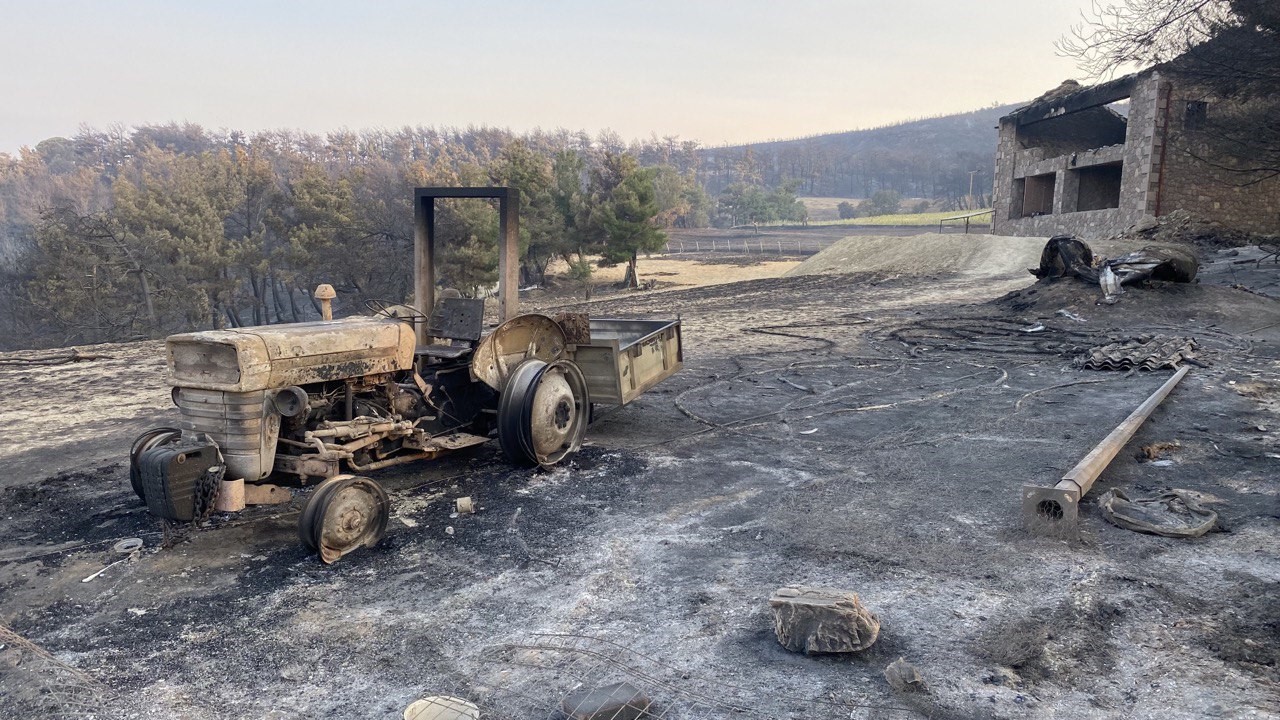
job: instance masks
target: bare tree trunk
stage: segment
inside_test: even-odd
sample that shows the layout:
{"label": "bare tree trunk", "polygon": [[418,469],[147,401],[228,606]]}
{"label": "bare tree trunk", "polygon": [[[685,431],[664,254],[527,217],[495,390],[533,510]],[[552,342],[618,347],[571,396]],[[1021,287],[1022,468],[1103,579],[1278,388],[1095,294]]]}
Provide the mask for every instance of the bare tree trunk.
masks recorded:
{"label": "bare tree trunk", "polygon": [[628,266],[624,278],[623,284],[626,289],[634,289],[638,287],[638,281],[636,263],[637,265],[637,255],[634,251],[628,261]]}
{"label": "bare tree trunk", "polygon": [[283,302],[279,290],[281,284],[275,277],[273,272],[269,277],[270,279],[271,292],[276,314],[276,323],[281,323],[285,322],[285,312]]}
{"label": "bare tree trunk", "polygon": [[300,322],[298,307],[295,298],[293,289],[281,282],[281,287],[284,289],[289,302],[291,318],[291,322]]}
{"label": "bare tree trunk", "polygon": [[148,333],[148,337],[153,337],[158,325],[150,288],[149,281],[145,272],[139,267],[135,270],[138,273],[141,291],[143,298],[149,324]]}
{"label": "bare tree trunk", "polygon": [[255,271],[249,270],[249,277],[252,294],[252,307],[253,321],[255,325],[261,325],[265,323],[261,315],[265,309],[265,304],[262,300],[261,293]]}
{"label": "bare tree trunk", "polygon": [[321,316],[321,308],[319,303],[314,296],[314,293],[300,290],[309,301],[313,309],[317,316]]}
{"label": "bare tree trunk", "polygon": [[208,306],[210,310],[206,318],[207,322],[213,329],[217,330],[224,329],[223,312],[220,304],[217,300],[214,292],[206,292]]}

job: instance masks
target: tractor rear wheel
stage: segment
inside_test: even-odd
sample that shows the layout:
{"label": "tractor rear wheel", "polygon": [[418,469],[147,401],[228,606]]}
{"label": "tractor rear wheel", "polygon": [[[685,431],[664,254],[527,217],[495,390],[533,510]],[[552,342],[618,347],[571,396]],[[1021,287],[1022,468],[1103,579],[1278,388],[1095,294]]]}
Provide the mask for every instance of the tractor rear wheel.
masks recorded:
{"label": "tractor rear wheel", "polygon": [[585,379],[577,366],[569,360],[557,360],[549,364],[533,358],[522,363],[511,373],[499,400],[498,417],[499,440],[503,451],[512,462],[521,465],[553,466],[580,448],[587,424],[590,405]]}

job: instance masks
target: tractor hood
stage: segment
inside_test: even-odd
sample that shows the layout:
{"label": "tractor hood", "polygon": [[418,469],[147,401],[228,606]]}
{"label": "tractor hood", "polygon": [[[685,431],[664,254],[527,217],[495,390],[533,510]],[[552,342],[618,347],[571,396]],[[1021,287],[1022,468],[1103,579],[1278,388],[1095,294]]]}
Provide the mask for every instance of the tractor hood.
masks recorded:
{"label": "tractor hood", "polygon": [[414,333],[411,324],[384,318],[353,317],[335,320],[188,333],[171,336],[166,341],[171,382],[174,386],[233,392],[265,390],[413,369]]}

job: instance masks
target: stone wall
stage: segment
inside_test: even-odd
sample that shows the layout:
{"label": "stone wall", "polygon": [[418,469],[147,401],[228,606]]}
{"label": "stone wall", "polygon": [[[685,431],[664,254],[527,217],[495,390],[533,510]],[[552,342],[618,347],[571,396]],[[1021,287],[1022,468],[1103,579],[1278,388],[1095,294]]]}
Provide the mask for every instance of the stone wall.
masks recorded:
{"label": "stone wall", "polygon": [[993,190],[992,196],[993,208],[992,233],[1010,235],[1017,234],[1010,230],[1008,220],[1012,210],[1013,200],[1014,170],[1017,160],[1016,121],[1007,117],[1000,120],[998,131]]}
{"label": "stone wall", "polygon": [[[1150,172],[1155,129],[1150,125],[1157,112],[1157,87],[1155,77],[1146,77],[1136,83],[1129,101],[1129,122],[1126,128],[1124,145],[1113,145],[1047,158],[1042,147],[1022,147],[1019,139],[1016,119],[1001,118],[1000,135],[996,151],[996,190],[993,194],[993,233],[1035,237],[1067,233],[1089,239],[1110,236],[1137,222],[1147,214],[1147,180]],[[1118,207],[1097,210],[1076,210],[1081,178],[1075,170],[1116,162],[1122,163]],[[1020,193],[1025,186],[1025,179],[1052,173],[1055,177],[1052,213],[1024,219]]]}
{"label": "stone wall", "polygon": [[[1124,144],[1084,150],[1047,158],[1043,147],[1023,148],[1015,118],[1002,118],[996,156],[997,163],[993,226],[994,234],[1036,236],[1070,233],[1089,239],[1112,235],[1135,223],[1148,213],[1148,189],[1156,131],[1153,122],[1158,113],[1159,77],[1153,72],[1135,82],[1131,97]],[[1079,169],[1117,162],[1122,162],[1118,207],[1077,211],[1080,188]],[[1025,178],[1053,173],[1055,177],[1055,194],[1052,214],[1022,217],[1023,208],[1019,194],[1025,186]]]}
{"label": "stone wall", "polygon": [[1145,213],[1113,209],[1106,209],[1029,217],[1007,222],[998,229],[993,229],[994,234],[1012,235],[1031,237],[1049,237],[1059,234],[1073,234],[1087,241],[1103,239],[1133,225],[1143,218]]}
{"label": "stone wall", "polygon": [[[1247,162],[1234,157],[1219,157],[1207,142],[1186,131],[1186,111],[1187,103],[1205,99],[1206,93],[1190,86],[1174,84],[1170,96],[1168,141],[1164,153],[1165,174],[1162,188],[1157,182],[1151,202],[1151,213],[1166,214],[1177,209],[1185,210],[1195,217],[1215,221],[1226,227],[1264,234],[1280,234],[1280,176],[1255,182],[1259,176],[1225,169],[1247,166]],[[1210,99],[1208,113],[1214,113],[1214,104]],[[1212,158],[1212,162],[1205,162],[1199,158]]]}

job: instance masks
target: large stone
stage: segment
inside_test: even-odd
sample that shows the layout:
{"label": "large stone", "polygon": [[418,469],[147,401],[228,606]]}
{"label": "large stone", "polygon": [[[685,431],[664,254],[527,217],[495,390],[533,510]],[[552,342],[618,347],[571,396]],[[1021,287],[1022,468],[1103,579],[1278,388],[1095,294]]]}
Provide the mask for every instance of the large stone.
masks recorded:
{"label": "large stone", "polygon": [[777,640],[787,649],[808,654],[858,652],[871,646],[877,639],[880,627],[879,619],[863,606],[856,593],[828,588],[789,586],[778,589],[769,602],[772,609]]}
{"label": "large stone", "polygon": [[561,703],[562,712],[572,720],[637,720],[654,717],[649,711],[651,701],[638,689],[625,681],[592,689],[584,689],[567,695]]}

